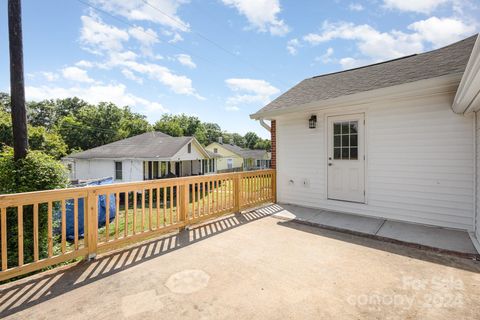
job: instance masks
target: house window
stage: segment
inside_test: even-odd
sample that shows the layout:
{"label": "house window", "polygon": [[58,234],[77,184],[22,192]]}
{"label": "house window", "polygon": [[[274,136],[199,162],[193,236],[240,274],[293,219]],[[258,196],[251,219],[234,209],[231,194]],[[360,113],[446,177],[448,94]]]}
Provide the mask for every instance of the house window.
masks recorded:
{"label": "house window", "polygon": [[214,148],[214,153],[217,154],[218,152],[218,148]]}
{"label": "house window", "polygon": [[227,159],[227,167],[228,169],[232,169],[233,167],[233,159]]}
{"label": "house window", "polygon": [[118,161],[116,161],[115,164],[115,179],[118,180],[122,180],[123,178],[122,162]]}
{"label": "house window", "polygon": [[188,153],[191,153],[191,143],[189,143],[187,149],[188,147]]}
{"label": "house window", "polygon": [[345,122],[340,122],[334,123],[333,127],[334,133],[333,140],[334,150],[334,160],[358,160],[358,121],[347,121]]}

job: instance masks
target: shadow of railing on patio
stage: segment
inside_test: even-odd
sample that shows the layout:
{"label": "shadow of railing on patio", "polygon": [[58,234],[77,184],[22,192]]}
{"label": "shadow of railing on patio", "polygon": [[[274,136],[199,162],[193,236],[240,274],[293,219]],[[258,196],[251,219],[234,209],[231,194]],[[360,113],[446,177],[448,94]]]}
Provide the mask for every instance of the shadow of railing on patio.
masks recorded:
{"label": "shadow of railing on patio", "polygon": [[[282,226],[324,237],[325,237],[353,244],[387,252],[394,254],[441,265],[473,272],[480,273],[480,262],[468,259],[423,249],[393,241],[395,240],[390,241],[378,239],[373,236],[363,235],[342,231],[315,226],[314,224],[286,220],[282,220],[277,223]],[[281,205],[276,205],[283,209]]]}
{"label": "shadow of railing on patio", "polygon": [[76,289],[158,257],[246,224],[271,215],[283,209],[277,205],[273,204],[244,213],[231,215],[183,230],[177,233],[152,240],[102,256],[91,262],[81,262],[74,266],[36,276],[32,279],[21,280],[18,284],[6,284],[4,289],[0,289],[0,318],[8,316],[59,296]]}

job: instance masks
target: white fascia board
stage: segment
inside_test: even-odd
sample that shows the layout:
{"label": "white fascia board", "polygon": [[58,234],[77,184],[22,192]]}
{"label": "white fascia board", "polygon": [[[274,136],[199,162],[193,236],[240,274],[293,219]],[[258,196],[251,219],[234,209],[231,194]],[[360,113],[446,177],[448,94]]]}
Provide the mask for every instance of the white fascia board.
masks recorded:
{"label": "white fascia board", "polygon": [[461,81],[452,106],[453,112],[461,114],[468,113],[480,110],[480,36],[477,36],[477,38]]}

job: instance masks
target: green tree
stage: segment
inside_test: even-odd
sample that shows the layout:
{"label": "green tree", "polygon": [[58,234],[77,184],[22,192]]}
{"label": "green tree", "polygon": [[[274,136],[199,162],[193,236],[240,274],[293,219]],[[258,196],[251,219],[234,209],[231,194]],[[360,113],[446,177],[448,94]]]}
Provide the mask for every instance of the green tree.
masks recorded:
{"label": "green tree", "polygon": [[256,144],[260,139],[256,133],[253,132],[249,132],[245,134],[245,146],[250,149],[253,149]]}
{"label": "green tree", "polygon": [[39,102],[27,102],[27,119],[29,124],[38,127],[42,126],[50,129],[56,124],[57,120],[56,111],[57,109],[54,100],[46,100]]}
{"label": "green tree", "polygon": [[255,144],[254,149],[257,149],[271,151],[271,141],[267,139],[261,139]]}
{"label": "green tree", "polygon": [[243,148],[244,148],[246,143],[245,142],[245,138],[239,134],[237,133],[233,133],[231,136],[231,137],[233,144],[234,144]]}
{"label": "green tree", "polygon": [[204,125],[206,132],[207,143],[205,144],[209,144],[213,142],[218,142],[218,138],[222,136],[222,133],[221,128],[218,124],[214,123],[204,123]]}
{"label": "green tree", "polygon": [[147,121],[145,116],[137,113],[133,113],[129,107],[125,107],[123,110],[123,117],[120,123],[120,133],[119,133],[122,138],[125,138],[141,134],[147,132],[154,130],[151,124]]}
{"label": "green tree", "polygon": [[10,96],[8,93],[0,92],[0,111],[9,112],[10,112]]}
{"label": "green tree", "polygon": [[58,133],[54,132],[49,132],[46,128],[42,127],[34,127],[30,126],[28,130],[29,141],[29,145],[32,150],[37,150],[42,151],[56,159],[59,159],[67,154],[68,148],[66,144]]}
{"label": "green tree", "polygon": [[156,122],[153,127],[155,131],[159,131],[174,137],[179,137],[184,135],[184,131],[180,123],[171,119],[169,115],[164,115],[161,119]]}
{"label": "green tree", "polygon": [[12,123],[10,114],[11,113],[0,110],[0,150],[2,149],[2,145],[6,145],[10,146],[14,143],[13,142]]}
{"label": "green tree", "polygon": [[[12,148],[7,147],[0,154],[0,194],[48,190],[60,188],[64,188],[68,186],[68,175],[65,166],[51,157],[39,151],[29,151],[26,158],[18,161],[14,160]],[[8,237],[7,243],[9,255],[8,256],[8,262],[9,266],[16,266],[18,261],[17,253],[18,251],[17,208],[7,208],[7,228]],[[33,262],[33,205],[23,207],[23,219],[24,231],[23,235],[24,243],[24,255],[25,263]],[[47,206],[44,202],[39,205],[38,225],[39,253],[41,259],[47,257],[48,241],[48,235]]]}

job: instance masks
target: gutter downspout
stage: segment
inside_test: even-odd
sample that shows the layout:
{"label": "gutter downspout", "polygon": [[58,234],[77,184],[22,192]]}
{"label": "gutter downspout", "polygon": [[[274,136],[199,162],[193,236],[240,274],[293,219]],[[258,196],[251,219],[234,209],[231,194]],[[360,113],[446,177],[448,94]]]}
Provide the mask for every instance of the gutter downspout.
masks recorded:
{"label": "gutter downspout", "polygon": [[477,199],[478,185],[477,181],[478,167],[477,169],[479,159],[477,154],[478,150],[477,144],[478,142],[477,133],[478,127],[477,122],[478,112],[474,112],[474,127],[473,125],[474,131],[474,197],[473,208],[474,212],[474,217],[473,221],[474,225],[473,232],[469,232],[470,237],[474,246],[479,254],[480,252],[480,239],[477,238],[478,229],[477,225],[478,215],[477,211],[478,209],[478,203]]}
{"label": "gutter downspout", "polygon": [[270,132],[271,131],[271,127],[267,124],[265,122],[263,118],[260,118],[259,121],[262,126],[263,127],[268,131]]}

